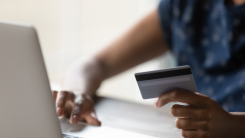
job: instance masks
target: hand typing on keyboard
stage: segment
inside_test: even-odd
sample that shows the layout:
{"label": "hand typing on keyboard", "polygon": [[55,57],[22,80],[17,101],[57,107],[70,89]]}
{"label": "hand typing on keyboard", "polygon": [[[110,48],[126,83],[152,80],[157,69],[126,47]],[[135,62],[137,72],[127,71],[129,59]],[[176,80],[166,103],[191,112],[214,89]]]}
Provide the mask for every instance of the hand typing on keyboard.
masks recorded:
{"label": "hand typing on keyboard", "polygon": [[84,121],[91,125],[101,126],[101,123],[97,118],[95,114],[94,108],[94,104],[92,98],[92,97],[99,86],[102,80],[102,76],[100,72],[100,70],[93,61],[84,61],[79,60],[79,61],[74,63],[66,73],[63,77],[62,82],[62,91],[54,91],[54,96],[56,103],[57,112],[58,116],[64,116],[70,118],[70,123],[75,124],[79,122],[80,121]]}

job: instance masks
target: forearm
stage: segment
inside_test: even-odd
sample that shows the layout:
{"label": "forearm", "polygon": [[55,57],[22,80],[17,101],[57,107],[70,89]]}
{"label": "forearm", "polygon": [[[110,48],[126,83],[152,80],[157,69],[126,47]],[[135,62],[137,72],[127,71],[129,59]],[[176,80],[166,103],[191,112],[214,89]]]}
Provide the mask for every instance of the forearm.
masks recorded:
{"label": "forearm", "polygon": [[136,65],[155,57],[165,52],[167,48],[166,44],[163,38],[158,17],[158,13],[156,9],[150,13],[133,27],[125,34],[120,38],[110,45],[105,49],[94,56],[95,59],[100,62],[101,66],[103,66],[103,70],[105,74],[105,78],[107,78],[117,74]]}

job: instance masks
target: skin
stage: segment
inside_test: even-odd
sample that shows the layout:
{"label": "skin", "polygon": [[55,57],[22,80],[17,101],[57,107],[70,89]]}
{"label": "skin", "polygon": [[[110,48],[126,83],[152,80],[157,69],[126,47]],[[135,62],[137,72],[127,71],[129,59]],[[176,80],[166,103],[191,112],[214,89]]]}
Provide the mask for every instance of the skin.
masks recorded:
{"label": "skin", "polygon": [[186,138],[240,138],[245,137],[244,126],[245,121],[245,117],[244,113],[231,113],[227,112],[215,102],[215,101],[208,97],[199,93],[196,93],[184,90],[178,89],[161,95],[158,99],[154,104],[155,108],[159,108],[170,102],[180,102],[188,105],[180,105],[176,104],[172,106],[171,111],[172,115],[177,118],[175,123],[177,128],[182,129],[182,136]]}
{"label": "skin", "polygon": [[[63,78],[61,82],[63,91],[59,92],[54,92],[54,97],[56,102],[57,112],[58,116],[65,116],[70,118],[70,122],[74,124],[80,121],[84,121],[92,125],[100,126],[101,122],[97,119],[94,110],[93,100],[89,97],[93,96],[103,80],[126,70],[132,67],[162,54],[168,50],[168,47],[163,37],[157,9],[155,9],[137,23],[126,33],[106,48],[98,53],[85,59],[83,58],[79,59],[72,64],[63,76]],[[181,90],[176,90],[162,95],[154,105],[154,106],[159,108],[170,102],[180,102],[189,104],[187,105],[174,105],[172,108],[172,115],[179,118],[176,121],[176,127],[182,130],[183,137],[190,138],[194,137],[197,138],[236,138],[245,137],[244,131],[242,131],[245,121],[245,113],[229,113],[224,110],[214,101],[208,97],[200,94]],[[235,5],[240,4],[245,2],[245,0],[235,0],[233,1],[225,1],[230,4]]]}
{"label": "skin", "polygon": [[[73,63],[64,75],[61,83],[63,91],[58,93],[54,92],[54,96],[56,96],[56,102],[57,112],[58,116],[70,115],[70,123],[76,123],[81,120],[93,125],[102,125],[95,117],[91,117],[89,112],[94,114],[93,104],[91,107],[92,101],[87,98],[83,94],[94,95],[103,80],[119,73],[132,67],[162,54],[168,50],[167,46],[163,38],[159,22],[157,10],[155,9],[144,18],[140,21],[134,26],[124,35],[102,51],[98,53],[93,56],[86,59],[79,59]],[[84,109],[89,106],[91,108]]]}
{"label": "skin", "polygon": [[226,3],[232,5],[241,5],[245,3],[245,0],[226,0]]}

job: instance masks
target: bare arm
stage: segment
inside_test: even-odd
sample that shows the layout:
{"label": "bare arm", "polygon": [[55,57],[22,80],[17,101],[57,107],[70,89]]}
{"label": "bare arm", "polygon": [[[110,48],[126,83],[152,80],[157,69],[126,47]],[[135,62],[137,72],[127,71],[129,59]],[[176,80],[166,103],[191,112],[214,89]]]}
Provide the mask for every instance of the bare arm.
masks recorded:
{"label": "bare arm", "polygon": [[96,125],[100,125],[100,123],[93,113],[94,111],[93,104],[89,95],[94,95],[103,80],[119,73],[136,65],[148,60],[161,54],[165,52],[167,48],[166,44],[163,38],[159,22],[157,9],[155,9],[133,27],[124,35],[119,39],[110,45],[105,49],[86,60],[82,59],[77,60],[64,75],[62,81],[62,87],[63,91],[55,94],[56,100],[57,114],[60,116],[65,115],[70,116],[70,123],[76,123],[81,120],[85,120],[90,124]]}
{"label": "bare arm", "polygon": [[103,64],[106,72],[106,78],[110,77],[134,66],[155,57],[161,54],[162,54],[168,49],[166,43],[163,38],[159,20],[158,13],[157,9],[155,9],[133,27],[123,36],[118,40],[113,43],[108,47],[99,53],[97,54],[95,58]]}

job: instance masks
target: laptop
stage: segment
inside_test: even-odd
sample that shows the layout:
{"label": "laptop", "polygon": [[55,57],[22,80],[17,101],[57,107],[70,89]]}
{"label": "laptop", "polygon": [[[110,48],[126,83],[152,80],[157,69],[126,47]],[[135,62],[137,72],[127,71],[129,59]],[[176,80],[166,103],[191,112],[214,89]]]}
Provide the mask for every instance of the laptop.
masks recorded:
{"label": "laptop", "polygon": [[55,111],[55,105],[49,84],[49,82],[45,67],[44,61],[42,55],[37,34],[34,28],[29,25],[23,25],[4,22],[0,22],[0,138],[63,138],[60,127],[58,118]]}

